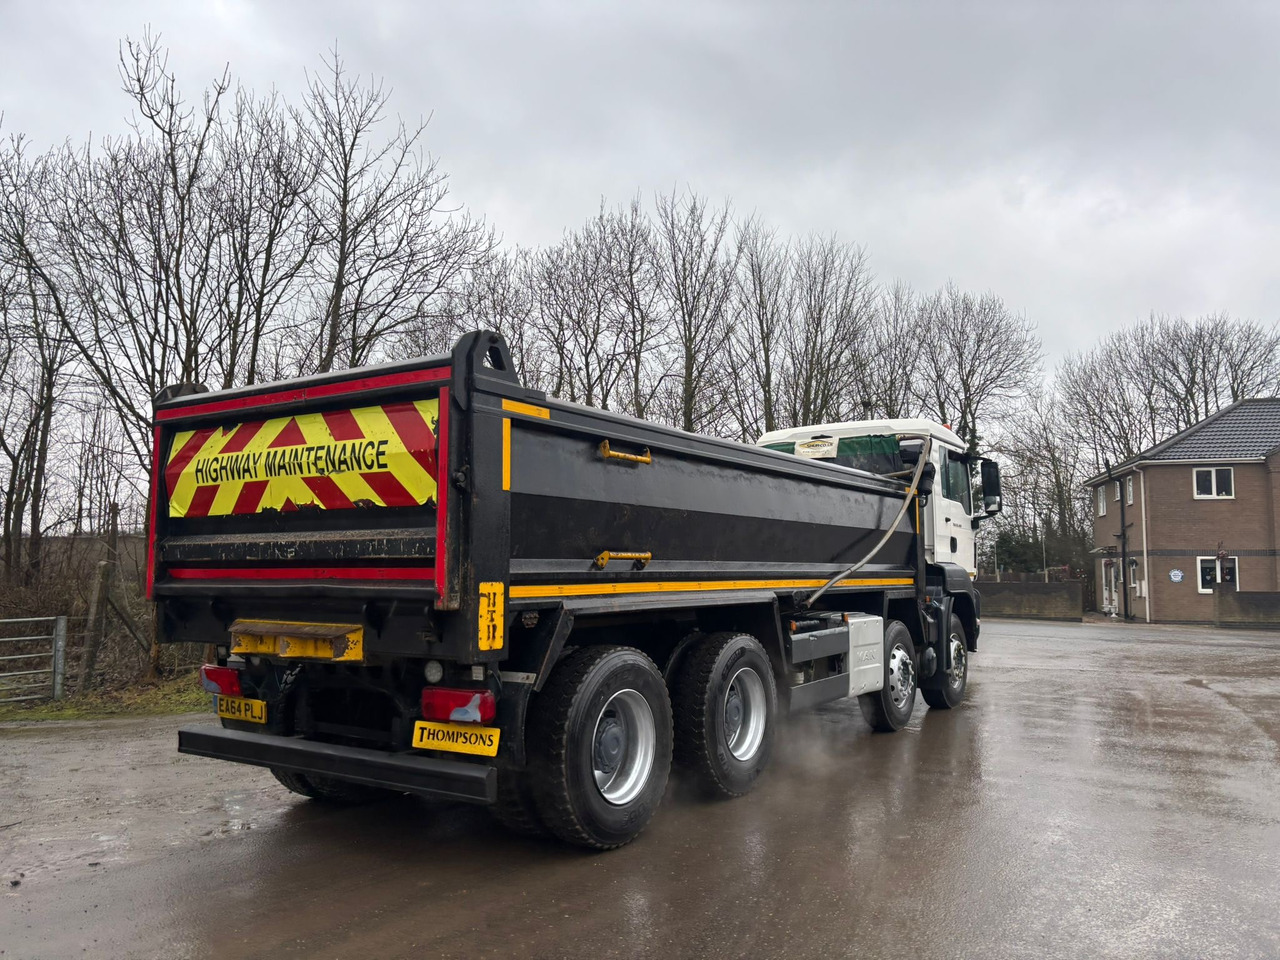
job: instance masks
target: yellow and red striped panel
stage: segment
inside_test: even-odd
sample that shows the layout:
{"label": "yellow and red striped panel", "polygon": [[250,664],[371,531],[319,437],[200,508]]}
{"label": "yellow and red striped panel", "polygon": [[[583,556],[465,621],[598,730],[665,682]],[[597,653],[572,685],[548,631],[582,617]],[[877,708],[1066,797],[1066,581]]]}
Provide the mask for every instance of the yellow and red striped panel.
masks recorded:
{"label": "yellow and red striped panel", "polygon": [[171,518],[257,514],[270,509],[286,512],[309,506],[342,510],[362,505],[393,507],[425,505],[436,497],[438,398],[343,410],[302,414],[221,427],[182,431],[174,434],[164,472]]}

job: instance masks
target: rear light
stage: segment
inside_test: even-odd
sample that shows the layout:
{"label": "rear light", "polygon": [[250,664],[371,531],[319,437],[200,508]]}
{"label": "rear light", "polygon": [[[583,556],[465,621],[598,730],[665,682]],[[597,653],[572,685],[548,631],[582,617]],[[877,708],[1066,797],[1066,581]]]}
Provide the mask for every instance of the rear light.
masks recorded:
{"label": "rear light", "polygon": [[234,697],[242,696],[239,670],[232,668],[205,664],[200,669],[201,683],[205,690],[217,694]]}
{"label": "rear light", "polygon": [[423,689],[421,700],[423,717],[428,720],[441,721],[489,723],[496,715],[496,699],[490,690],[427,687]]}

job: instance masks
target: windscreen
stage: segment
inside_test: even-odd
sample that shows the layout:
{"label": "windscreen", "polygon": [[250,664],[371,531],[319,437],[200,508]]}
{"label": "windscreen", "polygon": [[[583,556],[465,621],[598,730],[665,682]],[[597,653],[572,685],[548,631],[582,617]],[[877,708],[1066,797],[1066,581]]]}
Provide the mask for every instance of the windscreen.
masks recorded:
{"label": "windscreen", "polygon": [[827,436],[818,436],[799,441],[788,441],[765,444],[765,448],[812,459],[820,459],[844,466],[882,475],[901,472],[904,468],[899,441],[895,435],[864,435],[851,437],[835,438]]}

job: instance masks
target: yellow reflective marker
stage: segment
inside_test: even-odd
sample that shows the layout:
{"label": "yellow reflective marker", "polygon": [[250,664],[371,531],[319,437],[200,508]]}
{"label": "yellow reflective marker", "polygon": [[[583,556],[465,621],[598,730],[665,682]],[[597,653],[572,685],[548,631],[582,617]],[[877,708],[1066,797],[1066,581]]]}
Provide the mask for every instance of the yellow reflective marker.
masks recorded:
{"label": "yellow reflective marker", "polygon": [[534,405],[512,400],[504,399],[502,403],[503,410],[508,411],[542,419],[550,419],[550,409]]}
{"label": "yellow reflective marker", "polygon": [[504,418],[502,429],[502,488],[505,492],[510,490],[511,476],[511,418]]}
{"label": "yellow reflective marker", "polygon": [[504,622],[505,588],[503,582],[484,582],[479,585],[478,644],[480,650],[501,650],[504,642]]}

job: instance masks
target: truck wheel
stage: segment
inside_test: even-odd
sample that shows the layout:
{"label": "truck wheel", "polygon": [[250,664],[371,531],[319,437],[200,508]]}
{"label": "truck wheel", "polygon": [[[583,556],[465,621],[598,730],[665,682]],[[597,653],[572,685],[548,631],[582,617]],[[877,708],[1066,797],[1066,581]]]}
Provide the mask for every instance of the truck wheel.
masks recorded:
{"label": "truck wheel", "polygon": [[545,837],[547,831],[537,811],[527,771],[499,767],[498,771],[496,800],[490,808],[491,814],[502,826],[514,833],[529,837]]}
{"label": "truck wheel", "polygon": [[567,842],[602,850],[622,846],[636,837],[650,821],[665,791],[672,757],[672,713],[666,687],[654,663],[640,650],[616,646],[595,646],[579,649],[562,659],[530,707],[529,737],[533,796],[538,813],[550,833]]}
{"label": "truck wheel", "polygon": [[866,721],[878,732],[895,732],[907,724],[913,711],[917,686],[914,645],[908,628],[899,621],[889,621],[885,630],[884,648],[885,658],[883,688],[879,691],[859,696],[859,705]]}
{"label": "truck wheel", "polygon": [[771,664],[761,644],[751,635],[730,632],[708,635],[689,651],[674,680],[675,760],[692,773],[702,791],[711,796],[734,797],[748,793],[769,762],[776,724],[777,694]]}
{"label": "truck wheel", "polygon": [[284,770],[277,768],[270,768],[275,778],[290,791],[317,801],[339,805],[354,805],[369,802],[388,795],[390,791],[315,774],[305,775],[297,772]]}
{"label": "truck wheel", "polygon": [[953,613],[950,618],[949,639],[953,668],[941,676],[939,685],[932,687],[922,687],[921,691],[926,702],[932,709],[950,709],[958,705],[964,700],[967,686],[967,640],[962,621]]}

